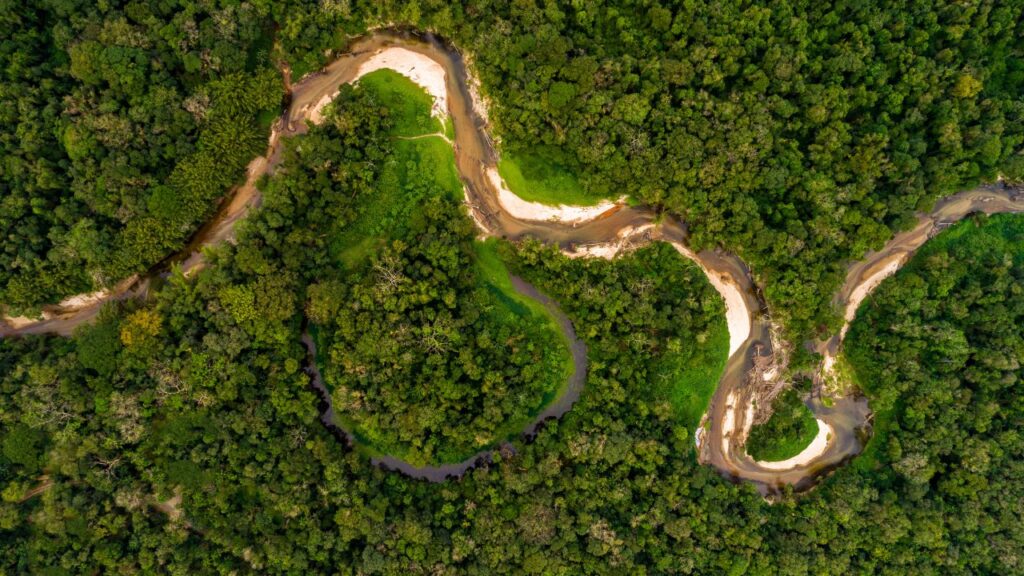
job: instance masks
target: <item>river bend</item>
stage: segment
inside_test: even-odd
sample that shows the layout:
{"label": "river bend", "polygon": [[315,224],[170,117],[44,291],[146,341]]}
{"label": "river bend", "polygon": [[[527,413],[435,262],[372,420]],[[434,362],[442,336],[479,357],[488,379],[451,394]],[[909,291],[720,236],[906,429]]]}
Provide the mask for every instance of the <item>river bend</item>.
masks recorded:
{"label": "river bend", "polygon": [[[222,201],[214,217],[201,228],[183,251],[168,260],[179,264],[187,276],[205,264],[201,248],[232,240],[235,224],[260,204],[259,177],[272,172],[281,160],[281,139],[306,133],[309,121],[318,120],[322,106],[337,94],[339,85],[357,80],[362,65],[392,49],[402,49],[430,60],[432,69],[443,71],[442,77],[419,78],[420,82],[444,83],[444,112],[455,125],[454,151],[457,168],[465,185],[467,209],[483,235],[512,239],[534,238],[557,245],[571,257],[609,257],[652,241],[670,242],[682,255],[697,262],[726,301],[730,339],[728,361],[701,428],[696,433],[699,461],[713,466],[730,479],[750,481],[764,494],[780,491],[786,484],[802,490],[861,451],[867,433],[870,413],[866,399],[855,396],[836,397],[829,407],[816,397],[806,402],[819,421],[820,437],[800,456],[781,463],[756,462],[744,451],[745,440],[756,417],[757,387],[750,384],[753,374],[763,382],[787,377],[784,353],[789,346],[773,337],[773,325],[748,268],[737,256],[721,250],[694,252],[688,249],[686,223],[648,207],[617,204],[599,214],[564,221],[554,217],[541,221],[515,216],[501,203],[502,183],[494,177],[498,157],[489,133],[487,115],[460,52],[431,36],[381,30],[353,41],[348,51],[320,71],[291,84],[289,107],[274,124],[266,153],[250,162],[246,181]],[[939,200],[932,212],[919,215],[915,228],[895,235],[883,248],[848,266],[846,278],[832,302],[845,318],[842,329],[828,339],[810,344],[824,358],[818,372],[819,381],[829,378],[843,338],[860,302],[886,277],[894,273],[922,245],[940,229],[972,213],[1024,212],[1024,192],[999,182]],[[70,334],[75,327],[94,318],[102,304],[109,301],[146,295],[150,278],[166,270],[166,263],[143,277],[133,277],[108,290],[77,296],[45,308],[41,319],[7,318],[0,325],[0,337],[43,333]],[[576,370],[565,394],[546,408],[522,433],[531,435],[544,420],[564,414],[578,398],[586,373],[586,353],[567,318],[557,311],[560,326],[571,342]],[[460,463],[419,469],[392,457],[373,460],[380,466],[435,481],[458,476],[477,463],[491,458],[487,450]],[[517,279],[515,289],[552,307],[533,287]],[[315,387],[329,400],[313,361],[307,366]],[[333,427],[333,415],[328,404],[323,410],[324,423]],[[315,358],[315,348],[307,333],[303,339],[311,358]]]}

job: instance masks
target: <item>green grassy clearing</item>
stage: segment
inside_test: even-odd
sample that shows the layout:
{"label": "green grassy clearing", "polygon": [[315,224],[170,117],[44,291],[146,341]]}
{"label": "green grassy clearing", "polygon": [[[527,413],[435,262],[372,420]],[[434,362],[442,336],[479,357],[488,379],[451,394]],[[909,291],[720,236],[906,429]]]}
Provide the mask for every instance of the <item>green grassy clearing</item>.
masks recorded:
{"label": "green grassy clearing", "polygon": [[416,216],[418,207],[431,196],[445,195],[454,202],[462,201],[463,186],[456,169],[450,145],[437,137],[413,140],[396,140],[392,142],[394,155],[386,162],[373,194],[361,199],[358,207],[359,215],[356,220],[337,232],[331,244],[331,251],[342,265],[351,269],[366,261],[372,251],[388,240],[401,237]]}
{"label": "green grassy clearing", "polygon": [[463,194],[463,185],[458,175],[451,146],[441,138],[402,139],[442,132],[444,128],[439,120],[430,116],[432,99],[425,91],[403,75],[390,70],[378,70],[360,79],[360,88],[373,94],[375,100],[392,111],[393,156],[384,167],[373,197],[360,199],[358,219],[338,232],[331,244],[331,252],[344,267],[352,269],[365,262],[374,251],[389,240],[402,236],[415,216],[417,207],[429,197],[442,193],[447,195],[454,201],[460,201]]}
{"label": "green grassy clearing", "polygon": [[552,205],[564,204],[589,206],[598,204],[605,197],[588,193],[564,161],[564,153],[552,146],[540,146],[527,152],[505,153],[499,162],[498,171],[512,192],[525,200]]}
{"label": "green grassy clearing", "polygon": [[666,353],[665,357],[652,369],[652,384],[656,397],[666,399],[670,402],[679,421],[690,431],[695,430],[701,418],[706,411],[724,370],[728,355],[729,337],[728,328],[723,316],[719,315],[709,331],[697,337],[699,346],[691,350]]}
{"label": "green grassy clearing", "polygon": [[397,137],[411,137],[434,133],[446,133],[446,127],[439,118],[431,116],[433,98],[407,77],[392,70],[382,69],[363,76],[359,81],[359,86],[373,94],[376,101],[388,109],[392,123],[391,134]]}

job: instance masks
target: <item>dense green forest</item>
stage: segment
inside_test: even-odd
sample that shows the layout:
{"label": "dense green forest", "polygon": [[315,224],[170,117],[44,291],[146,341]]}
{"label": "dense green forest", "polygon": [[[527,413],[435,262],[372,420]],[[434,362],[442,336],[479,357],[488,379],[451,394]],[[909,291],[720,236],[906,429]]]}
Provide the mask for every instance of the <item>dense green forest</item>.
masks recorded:
{"label": "dense green forest", "polygon": [[[857,373],[890,420],[871,453],[801,498],[769,506],[750,486],[731,484],[695,462],[689,433],[667,392],[653,387],[650,370],[674,352],[695,355],[721,322],[721,305],[699,271],[657,243],[614,262],[567,260],[536,244],[500,249],[513,268],[561,300],[591,350],[592,368],[579,405],[512,456],[455,482],[431,484],[375,469],[360,453],[347,450],[319,424],[298,341],[303,290],[327,258],[326,234],[349,194],[324,195],[316,186],[336,178],[334,189],[344,191],[371,185],[376,175],[343,169],[367,164],[359,135],[380,112],[353,92],[335,139],[343,142],[323,180],[276,189],[235,246],[225,246],[211,267],[191,280],[173,275],[154,301],[112,309],[72,339],[44,337],[0,341],[1,482],[0,569],[9,573],[151,573],[640,573],[831,574],[872,573],[1012,574],[1021,569],[1017,501],[1021,483],[1020,401],[1021,283],[1024,275],[1020,218],[997,218],[980,228],[969,222],[938,239],[866,304],[848,339]],[[259,314],[240,315],[227,294],[248,291]],[[303,151],[326,149],[328,129],[304,137]],[[673,277],[661,290],[644,285]],[[938,330],[961,337],[933,339]]]}
{"label": "dense green forest", "polygon": [[[381,113],[380,131],[360,135],[384,151],[381,172],[371,188],[352,198],[352,218],[335,221],[330,245],[339,263],[321,272],[311,288],[308,309],[318,343],[320,369],[331,393],[335,415],[372,452],[394,455],[416,465],[459,461],[521,430],[529,417],[560,391],[574,371],[566,341],[543,306],[516,293],[492,243],[475,242],[475,225],[459,208],[463,185],[457,177],[451,145],[439,136],[443,123],[430,115],[431,99],[422,89],[394,71],[380,70],[363,78],[356,89],[335,100],[334,110],[347,110],[352,100],[373,102]],[[299,163],[286,164],[267,190],[272,195],[279,187],[300,187],[316,177],[324,157],[319,148],[314,154],[297,156]],[[332,151],[340,146],[337,130],[331,122],[313,131]]]}
{"label": "dense green forest", "polygon": [[630,195],[647,204],[662,204],[688,221],[697,247],[722,243],[742,256],[759,277],[775,314],[799,340],[836,319],[828,301],[843,277],[842,263],[881,243],[912,220],[913,212],[938,198],[1002,174],[1024,178],[1024,102],[1021,3],[993,1],[843,2],[785,1],[760,6],[745,2],[574,1],[402,0],[362,4],[334,3],[332,9],[288,13],[279,38],[288,59],[324,62],[323,49],[343,47],[337,32],[352,22],[400,22],[446,35],[467,53],[493,106],[492,126],[509,152],[529,151],[541,144],[562,148],[586,190],[598,196]]}
{"label": "dense green forest", "polygon": [[953,478],[941,485],[952,492],[981,488],[979,472],[1004,466],[999,462],[1022,447],[1001,442],[1016,436],[1022,414],[1017,387],[1021,383],[1024,346],[1024,217],[1000,215],[964,221],[924,246],[913,262],[900,271],[895,281],[889,281],[860,309],[858,321],[850,331],[848,354],[860,386],[872,395],[876,419],[876,440],[858,465],[869,468],[882,461],[894,462],[893,472],[913,484],[924,484],[939,472],[953,472]]}
{"label": "dense green forest", "polygon": [[[239,226],[237,239],[210,252],[208,266],[188,278],[173,270],[145,299],[113,303],[71,338],[44,336],[0,340],[0,574],[901,574],[1023,574],[1024,398],[1024,223],[1020,216],[976,217],[937,237],[864,303],[846,339],[846,356],[874,411],[876,434],[863,454],[808,493],[769,504],[750,485],[733,483],[695,461],[692,434],[721,373],[728,342],[721,301],[700,270],[665,244],[653,244],[614,260],[570,260],[538,242],[475,244],[454,200],[450,148],[440,137],[401,139],[446,129],[419,114],[423,101],[405,92],[400,107],[386,95],[402,82],[382,73],[361,88],[344,87],[325,125],[286,143],[279,171],[262,183],[263,205]],[[557,185],[572,181],[593,197],[624,194],[668,208],[688,220],[697,246],[723,244],[748,260],[790,333],[805,335],[835,320],[828,302],[846,260],[881,242],[933,198],[996,175],[1022,178],[1022,5],[1012,2],[817,3],[518,1],[287,2],[39,0],[28,5],[0,0],[0,221],[0,299],[13,313],[141,271],[174,251],[240,177],[282,99],[278,57],[297,74],[316,69],[352,35],[385,22],[438,31],[466,51],[492,105],[491,119],[505,149],[525,159],[540,144],[560,149]],[[559,302],[588,348],[588,382],[570,413],[459,480],[433,484],[378,469],[322,427],[299,339],[308,320],[330,356],[365,338],[367,360],[388,359],[388,343],[336,330],[389,256],[407,272],[445,274],[420,280],[432,309],[444,309],[449,288],[461,320],[503,291],[475,289],[511,270]],[[386,298],[371,298],[360,326],[391,327]]]}
{"label": "dense green forest", "polygon": [[690,223],[696,246],[724,243],[753,266],[777,315],[797,337],[836,320],[827,300],[841,278],[841,263],[880,243],[934,199],[997,175],[1024,176],[1024,119],[1021,5],[995,1],[898,4],[787,2],[762,7],[739,2],[663,5],[649,0],[597,3],[459,1],[274,3],[133,2],[92,12],[82,4],[45,1],[28,10],[3,9],[7,25],[18,33],[3,45],[3,218],[5,233],[0,300],[13,307],[42,303],[137,272],[174,250],[237,178],[258,144],[257,110],[277,108],[279,83],[272,80],[273,37],[295,74],[311,71],[344,48],[348,37],[377,22],[396,22],[444,34],[468,54],[494,109],[491,122],[510,154],[543,145],[557,147],[590,195],[630,196],[674,210]]}
{"label": "dense green forest", "polygon": [[262,149],[267,127],[257,123],[260,111],[277,111],[282,95],[280,76],[270,64],[271,32],[267,12],[245,4],[208,5],[189,2],[125,3],[121,9],[105,4],[97,11],[91,2],[5,2],[0,5],[0,21],[9,33],[0,44],[0,236],[0,300],[13,312],[56,301],[61,297],[110,285],[161,260],[183,245],[190,232],[211,213],[215,202],[242,176],[245,165]]}

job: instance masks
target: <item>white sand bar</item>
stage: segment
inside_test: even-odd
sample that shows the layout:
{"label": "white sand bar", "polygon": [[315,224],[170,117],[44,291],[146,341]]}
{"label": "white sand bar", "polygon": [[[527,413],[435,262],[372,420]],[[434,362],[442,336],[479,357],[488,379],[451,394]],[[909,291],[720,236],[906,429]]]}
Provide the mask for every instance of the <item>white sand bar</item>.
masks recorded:
{"label": "white sand bar", "polygon": [[643,225],[626,227],[620,230],[617,234],[617,239],[609,242],[599,243],[577,246],[572,252],[563,250],[563,254],[571,258],[600,258],[609,260],[614,258],[624,250],[630,246],[630,241],[635,237],[655,228],[655,224],[645,224]]}
{"label": "white sand bar", "polygon": [[864,299],[884,280],[895,273],[901,266],[903,262],[904,258],[894,258],[883,267],[864,280],[852,291],[844,313],[844,325],[841,331],[841,336],[845,336],[850,324],[854,320],[858,308]]}
{"label": "white sand bar", "polygon": [[[360,65],[351,81],[354,82],[369,73],[383,69],[389,69],[405,76],[422,88],[434,99],[431,115],[442,118],[447,116],[446,74],[441,64],[425,55],[401,47],[389,47],[378,51]],[[315,125],[323,121],[323,109],[339,95],[337,90],[324,94],[307,112],[303,111]]]}
{"label": "white sand bar", "polygon": [[576,224],[595,219],[617,206],[616,202],[604,200],[593,206],[583,206],[563,205],[553,206],[524,200],[509,189],[494,166],[485,168],[488,180],[497,193],[499,203],[508,214],[515,218],[532,221],[552,221],[570,224]]}
{"label": "white sand bar", "polygon": [[738,286],[725,280],[719,275],[708,270],[693,251],[679,243],[671,242],[677,251],[685,257],[697,263],[702,269],[712,285],[725,301],[727,322],[730,338],[729,357],[740,349],[751,333],[751,314],[746,306],[746,302]]}
{"label": "white sand bar", "polygon": [[107,298],[111,290],[105,289],[89,293],[80,294],[66,298],[59,303],[59,306],[63,308],[78,308],[94,304]]}
{"label": "white sand bar", "polygon": [[355,75],[355,79],[381,69],[390,69],[407,77],[422,88],[434,98],[434,104],[432,110],[433,115],[439,117],[447,116],[447,102],[446,73],[441,64],[425,55],[401,47],[389,47],[378,52],[361,64]]}
{"label": "white sand bar", "polygon": [[818,433],[808,447],[795,456],[786,460],[773,462],[756,461],[757,465],[766,470],[783,471],[806,465],[824,454],[827,449],[833,433],[832,427],[818,418]]}

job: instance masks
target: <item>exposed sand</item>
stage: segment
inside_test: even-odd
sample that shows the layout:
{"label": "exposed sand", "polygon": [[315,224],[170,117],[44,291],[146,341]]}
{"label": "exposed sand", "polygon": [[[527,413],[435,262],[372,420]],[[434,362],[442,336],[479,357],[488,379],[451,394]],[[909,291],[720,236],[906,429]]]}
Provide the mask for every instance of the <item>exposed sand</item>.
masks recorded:
{"label": "exposed sand", "polygon": [[471,54],[463,54],[463,60],[467,73],[467,86],[472,106],[473,112],[482,120],[485,125],[489,124],[489,106],[487,100],[481,95],[481,87],[478,75],[473,73],[474,67],[474,62]]}
{"label": "exposed sand", "polygon": [[818,427],[818,433],[808,447],[795,456],[786,460],[773,462],[755,461],[758,466],[767,470],[780,471],[787,470],[806,465],[812,462],[826,452],[833,433],[832,427],[820,419],[817,419]]}
{"label": "exposed sand", "polygon": [[735,392],[730,392],[727,397],[725,410],[722,422],[721,447],[723,455],[728,455],[730,451],[730,443],[732,433],[735,427]]}
{"label": "exposed sand", "polygon": [[558,222],[568,224],[576,224],[596,219],[608,211],[616,208],[620,203],[604,200],[593,206],[583,206],[563,205],[553,206],[524,200],[511,191],[500,176],[496,167],[486,167],[487,178],[498,194],[498,200],[504,210],[514,218],[533,221]]}
{"label": "exposed sand", "polygon": [[845,336],[851,323],[855,318],[858,307],[867,296],[884,280],[895,273],[902,265],[905,259],[902,256],[891,260],[883,267],[872,274],[853,290],[849,298],[844,314],[844,324],[841,330],[841,337]]}
{"label": "exposed sand", "polygon": [[94,292],[81,294],[69,297],[59,303],[59,306],[63,308],[78,308],[84,306],[90,305],[103,300],[107,298],[110,293],[109,289],[103,289]]}
{"label": "exposed sand", "polygon": [[[860,305],[884,280],[900,269],[906,259],[906,255],[901,255],[890,260],[881,268],[874,272],[853,289],[850,295],[844,311],[844,322],[839,332],[838,342],[841,343],[848,331]],[[834,369],[836,361],[836,352],[831,349],[824,349],[820,372],[826,379],[834,376]]]}
{"label": "exposed sand", "polygon": [[[31,318],[24,316],[10,317],[12,316],[5,316],[2,320],[4,324],[5,324],[15,331],[37,323],[41,320],[38,318]],[[41,317],[46,320],[49,315],[44,313]]]}
{"label": "exposed sand", "polygon": [[[441,118],[447,117],[447,104],[446,73],[441,64],[427,56],[401,47],[387,47],[380,50],[360,65],[351,81],[354,82],[369,73],[383,69],[389,69],[405,76],[422,88],[433,98],[432,115]],[[323,110],[338,94],[338,89],[324,94],[308,111],[302,110],[312,123],[319,124],[323,119]]]}
{"label": "exposed sand", "polygon": [[573,251],[562,251],[565,255],[571,258],[594,258],[611,259],[631,247],[631,240],[635,237],[641,235],[655,227],[652,223],[638,226],[629,226],[618,231],[616,240],[609,242],[600,243],[577,246]]}
{"label": "exposed sand", "polygon": [[755,413],[755,406],[753,402],[748,400],[744,416],[742,437],[744,444],[753,426]]}
{"label": "exposed sand", "polygon": [[697,256],[687,247],[676,242],[670,243],[684,256],[696,262],[701,268],[712,285],[725,301],[727,322],[730,338],[729,357],[740,349],[751,333],[751,312],[747,309],[745,300],[738,286],[724,278],[707,270]]}
{"label": "exposed sand", "polygon": [[422,88],[434,98],[434,104],[432,110],[432,114],[438,117],[446,117],[448,112],[447,102],[446,73],[441,64],[427,56],[401,47],[389,47],[380,51],[360,65],[355,75],[356,79],[375,71],[382,69],[390,69],[407,77]]}

